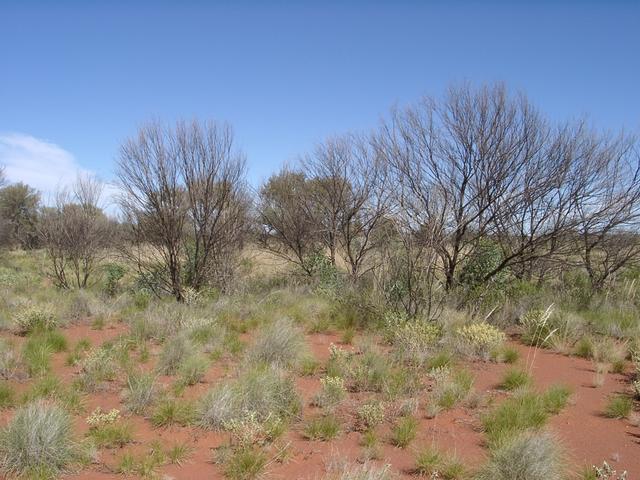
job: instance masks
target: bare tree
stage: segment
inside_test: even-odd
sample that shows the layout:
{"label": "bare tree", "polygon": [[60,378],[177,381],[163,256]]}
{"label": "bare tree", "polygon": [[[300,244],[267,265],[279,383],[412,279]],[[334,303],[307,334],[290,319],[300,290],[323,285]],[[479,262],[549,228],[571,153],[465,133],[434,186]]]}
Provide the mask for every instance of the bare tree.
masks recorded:
{"label": "bare tree", "polygon": [[508,267],[518,277],[530,280],[536,270],[540,282],[549,267],[569,255],[574,249],[573,240],[568,240],[577,225],[576,212],[580,191],[583,187],[582,165],[591,161],[595,152],[595,145],[583,122],[573,125],[566,124],[552,130],[541,122],[532,133],[532,148],[508,198],[496,208],[493,216],[494,224],[490,232],[502,248],[503,257],[499,264],[485,274],[484,282],[492,277]]}
{"label": "bare tree", "polygon": [[629,265],[637,265],[640,260],[640,239],[637,234],[640,227],[640,155],[635,138],[624,135],[614,138],[602,136],[594,137],[593,155],[584,158],[578,163],[582,181],[582,188],[577,193],[577,233],[580,240],[582,261],[590,280],[593,291],[601,290],[609,278],[622,268]]}
{"label": "bare tree", "polygon": [[5,170],[5,166],[4,165],[0,165],[0,188],[4,187],[7,182]]}
{"label": "bare tree", "polygon": [[113,239],[113,224],[104,214],[100,207],[103,185],[96,179],[89,176],[79,176],[71,189],[60,190],[56,196],[55,206],[43,209],[40,225],[40,231],[46,251],[51,262],[53,275],[58,286],[62,288],[84,288],[88,286],[90,278],[99,262],[104,256]]}
{"label": "bare tree", "polygon": [[[454,287],[459,267],[478,241],[490,232],[496,215],[511,196],[524,167],[536,150],[534,135],[539,120],[537,114],[524,97],[511,97],[501,84],[475,90],[467,86],[451,89],[442,101],[427,98],[416,106],[394,112],[391,121],[382,126],[379,144],[395,173],[396,180],[402,193],[401,205],[409,210],[415,224],[439,222],[444,235],[439,249],[447,291]],[[432,200],[434,195],[440,200],[436,204]]]}
{"label": "bare tree", "polygon": [[386,165],[371,139],[352,135],[329,139],[317,146],[313,154],[306,157],[303,163],[312,183],[311,194],[313,205],[313,214],[320,229],[319,234],[330,254],[331,261],[335,265],[337,252],[341,255],[348,265],[350,275],[354,280],[375,265],[366,265],[376,245],[374,234],[381,220],[388,211],[390,200]]}
{"label": "bare tree", "polygon": [[[135,260],[141,274],[146,278],[152,277],[157,281],[149,284],[151,288],[166,290],[174,295],[178,300],[182,300],[182,243],[186,220],[187,202],[179,171],[179,162],[174,142],[164,127],[156,122],[152,122],[139,129],[137,137],[130,138],[121,146],[118,164],[118,174],[122,191],[120,203],[127,222],[131,227],[131,248],[125,251]],[[162,274],[158,274],[158,268],[162,269]]]}
{"label": "bare tree", "polygon": [[136,138],[129,139],[121,148],[118,173],[123,191],[120,203],[132,230],[132,248],[126,250],[134,257],[141,273],[154,278],[153,289],[170,292],[180,302],[183,298],[183,288],[188,286],[198,289],[212,282],[224,287],[230,273],[230,262],[241,249],[247,223],[246,218],[248,207],[244,184],[245,164],[244,156],[234,150],[232,129],[225,125],[194,121],[188,124],[180,121],[173,130],[158,123],[151,123],[141,128]]}
{"label": "bare tree", "polygon": [[232,129],[227,125],[220,125],[213,123],[200,124],[194,120],[191,124],[179,123],[176,130],[178,156],[186,193],[189,231],[189,246],[186,250],[189,268],[187,284],[198,290],[210,281],[223,288],[228,282],[228,277],[232,272],[233,259],[242,247],[248,225],[247,218],[250,201],[246,193],[245,180],[246,164],[244,156],[234,150],[234,138]]}

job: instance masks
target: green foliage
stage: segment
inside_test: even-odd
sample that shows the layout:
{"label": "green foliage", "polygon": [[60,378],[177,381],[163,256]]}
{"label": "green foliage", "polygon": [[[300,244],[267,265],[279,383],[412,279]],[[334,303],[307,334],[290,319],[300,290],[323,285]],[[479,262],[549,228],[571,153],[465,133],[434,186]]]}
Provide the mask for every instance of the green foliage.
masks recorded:
{"label": "green foliage", "polygon": [[0,338],[0,378],[5,379],[13,378],[17,373],[19,366],[18,358],[13,343],[3,338]]}
{"label": "green foliage", "polygon": [[441,410],[445,410],[450,409],[467,398],[472,389],[474,380],[472,374],[467,370],[462,370],[452,371],[446,367],[431,371],[431,375],[435,382],[431,395],[431,402],[428,408],[429,409],[428,416],[433,417]]}
{"label": "green foliage", "polygon": [[107,448],[121,448],[125,445],[133,441],[132,427],[130,424],[122,422],[118,422],[114,423],[101,425],[90,429],[89,434],[96,446]]}
{"label": "green foliage", "polygon": [[15,393],[9,383],[3,380],[4,381],[0,381],[0,409],[8,408],[14,405]]}
{"label": "green foliage", "polygon": [[105,281],[104,290],[107,295],[112,297],[118,294],[121,289],[120,282],[124,276],[126,272],[126,268],[122,265],[115,263],[109,263],[104,265],[105,277]]}
{"label": "green foliage", "polygon": [[20,182],[0,188],[0,219],[6,222],[3,228],[8,227],[9,235],[9,239],[12,244],[20,247],[25,250],[37,248],[39,244],[40,236],[38,233],[38,225],[40,198],[39,192],[30,186]]}
{"label": "green foliage", "polygon": [[581,338],[576,344],[574,348],[574,352],[576,356],[589,359],[593,357],[594,352],[594,348],[593,341],[591,337],[586,336]]}
{"label": "green foliage", "polygon": [[632,399],[625,395],[616,395],[610,398],[606,406],[604,414],[609,418],[616,418],[618,419],[627,418],[631,412],[633,408],[633,403]]}
{"label": "green foliage", "polygon": [[57,377],[50,375],[46,375],[33,384],[29,390],[23,395],[23,402],[31,402],[40,399],[46,399],[54,401],[60,406],[73,413],[77,413],[83,410],[83,398],[78,390],[71,386],[67,386]]}
{"label": "green foliage", "polygon": [[13,318],[14,329],[18,335],[25,335],[37,330],[47,330],[53,328],[57,325],[57,320],[51,307],[32,304],[27,304],[16,312]]}
{"label": "green foliage", "polygon": [[472,300],[483,296],[490,292],[496,294],[504,290],[508,274],[507,270],[502,270],[490,277],[489,277],[500,265],[504,258],[502,250],[498,244],[488,239],[482,239],[474,248],[471,254],[462,267],[458,281],[464,292],[467,300]]}
{"label": "green foliage", "polygon": [[464,465],[454,458],[447,458],[440,452],[432,448],[427,448],[418,452],[415,463],[416,463],[415,472],[418,474],[429,478],[451,480],[460,480],[464,478],[465,473],[465,469]]}
{"label": "green foliage", "polygon": [[315,251],[304,258],[304,268],[312,277],[316,281],[318,291],[323,294],[332,295],[337,291],[340,284],[340,280],[337,268],[331,262],[330,258],[325,255],[320,251]]}
{"label": "green foliage", "polygon": [[22,359],[30,376],[39,376],[44,375],[50,371],[51,365],[51,356],[53,352],[50,345],[40,337],[41,338],[30,338],[24,345],[22,353]]}
{"label": "green foliage", "polygon": [[178,384],[183,386],[190,385],[194,385],[203,379],[210,362],[203,354],[194,354],[187,357],[180,365],[178,371]]}
{"label": "green foliage", "polygon": [[500,357],[505,363],[512,364],[516,363],[518,360],[520,355],[517,349],[510,347],[504,347],[500,353]]}
{"label": "green foliage", "polygon": [[411,416],[406,416],[400,418],[396,424],[392,428],[390,436],[390,442],[395,446],[401,448],[405,448],[416,438],[418,427],[418,420]]}
{"label": "green foliage", "polygon": [[542,398],[546,411],[551,414],[557,414],[564,409],[568,402],[572,392],[569,387],[562,385],[552,385],[545,393]]}
{"label": "green foliage", "polygon": [[185,335],[180,334],[166,340],[159,358],[156,368],[158,372],[163,375],[172,375],[177,372],[183,362],[192,354],[194,347]]}
{"label": "green foliage", "polygon": [[194,449],[189,444],[185,443],[176,443],[166,451],[167,458],[171,464],[175,464],[181,466],[192,454]]}
{"label": "green foliage", "polygon": [[504,376],[500,384],[500,386],[502,389],[511,391],[530,386],[532,384],[533,380],[528,373],[520,369],[512,368],[507,371]]}
{"label": "green foliage", "polygon": [[517,395],[506,400],[482,418],[484,428],[489,444],[493,448],[498,447],[510,440],[518,434],[529,429],[539,429],[544,426],[548,418],[548,413],[542,400],[538,394],[528,392]]}
{"label": "green foliage", "polygon": [[178,425],[185,426],[193,423],[196,419],[196,410],[194,405],[189,401],[178,399],[167,399],[160,402],[152,414],[151,419],[152,424],[157,427],[165,427],[171,425]]}
{"label": "green foliage", "polygon": [[263,451],[257,448],[253,447],[235,450],[227,460],[224,470],[225,477],[231,480],[254,480],[260,476],[268,463],[267,457]]}
{"label": "green foliage", "polygon": [[321,416],[311,419],[306,425],[303,432],[305,437],[311,440],[329,441],[337,437],[340,432],[340,424],[336,417],[330,415],[325,416]]}
{"label": "green foliage", "polygon": [[485,322],[473,323],[457,328],[455,332],[456,336],[455,340],[457,349],[465,356],[487,360],[491,357],[492,352],[497,349],[501,348],[506,339],[505,334],[497,328]]}
{"label": "green foliage", "polygon": [[321,391],[315,396],[314,403],[322,408],[329,409],[329,410],[333,409],[346,398],[347,394],[343,377],[331,377],[327,376],[320,379],[321,387]]}

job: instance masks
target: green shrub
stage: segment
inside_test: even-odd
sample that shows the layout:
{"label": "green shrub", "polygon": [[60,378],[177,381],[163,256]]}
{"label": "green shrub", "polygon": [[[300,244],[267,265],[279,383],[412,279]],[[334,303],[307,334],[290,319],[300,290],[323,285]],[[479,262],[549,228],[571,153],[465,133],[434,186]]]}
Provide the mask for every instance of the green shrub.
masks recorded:
{"label": "green shrub", "polygon": [[517,362],[519,358],[520,354],[519,354],[518,350],[512,347],[504,347],[500,353],[500,359],[504,362],[509,364],[513,364]]}
{"label": "green shrub", "polygon": [[458,461],[455,457],[447,459],[441,453],[436,450],[431,448],[427,448],[419,452],[416,457],[416,462],[415,473],[435,479],[455,480],[459,480],[463,478],[465,473],[465,468],[463,464]]}
{"label": "green shrub", "polygon": [[398,421],[392,428],[390,438],[390,442],[395,446],[402,448],[406,448],[416,437],[418,426],[418,420],[411,416],[407,416],[405,417],[401,417]]}
{"label": "green shrub", "polygon": [[433,417],[441,410],[451,409],[460,402],[467,398],[472,389],[474,380],[472,374],[466,370],[460,370],[453,372],[449,368],[445,367],[430,371],[435,383],[431,393],[431,400],[428,406],[428,416]]}
{"label": "green shrub", "polygon": [[327,377],[320,378],[321,390],[314,399],[314,403],[319,407],[331,410],[346,398],[347,392],[345,386],[343,377]]}
{"label": "green shrub", "polygon": [[42,376],[49,372],[51,368],[51,362],[52,350],[50,346],[45,342],[33,339],[29,339],[24,345],[22,353],[22,359],[30,376]]}
{"label": "green shrub", "polygon": [[25,335],[36,330],[46,330],[55,327],[57,324],[57,320],[53,312],[53,309],[48,306],[43,306],[30,304],[17,311],[13,318],[14,329],[18,335]]}
{"label": "green shrub", "polygon": [[546,423],[548,416],[548,412],[542,399],[537,393],[526,392],[507,399],[487,414],[482,419],[485,432],[490,446],[494,448],[503,444],[521,432],[530,429],[539,429]]}
{"label": "green shrub", "polygon": [[88,352],[86,356],[80,363],[80,373],[78,379],[79,384],[85,391],[92,392],[97,390],[103,382],[114,380],[116,373],[115,356],[115,352],[113,348],[103,347],[97,349],[93,349]]}
{"label": "green shrub", "polygon": [[124,276],[126,272],[126,268],[120,264],[114,263],[109,263],[104,266],[105,272],[105,281],[104,290],[106,294],[112,297],[119,293],[120,289],[120,281]]}
{"label": "green shrub", "polygon": [[268,462],[267,457],[263,451],[255,447],[235,450],[227,460],[224,469],[224,476],[231,480],[252,480],[258,478],[263,472]]}
{"label": "green shrub", "polygon": [[132,373],[127,376],[127,385],[122,395],[124,403],[129,411],[135,414],[143,414],[149,406],[153,404],[156,399],[158,393],[158,389],[155,376],[148,373]]}
{"label": "green shrub", "polygon": [[593,358],[594,349],[592,337],[582,337],[576,344],[574,348],[574,354],[580,357],[589,359]]}
{"label": "green shrub", "polygon": [[358,421],[366,431],[374,428],[385,421],[385,405],[381,402],[370,401],[360,406],[357,412]]}
{"label": "green shrub", "polygon": [[571,390],[569,387],[561,385],[554,385],[547,390],[542,397],[545,409],[549,414],[558,414],[566,405],[571,395]]}
{"label": "green shrub", "polygon": [[18,370],[18,358],[15,351],[14,346],[12,343],[3,338],[0,338],[0,378],[5,379],[9,379],[14,377]]}
{"label": "green shrub", "polygon": [[467,299],[470,300],[483,296],[489,291],[495,295],[504,289],[507,278],[507,271],[503,270],[494,275],[487,281],[487,276],[499,267],[504,257],[503,251],[497,243],[491,240],[485,239],[481,239],[474,247],[469,256],[462,266],[458,280],[459,284],[466,294]]}
{"label": "green shrub", "polygon": [[37,476],[37,478],[55,478],[77,459],[77,446],[72,437],[72,429],[71,418],[65,411],[53,404],[42,401],[38,401],[27,405],[19,409],[9,424],[0,431],[0,468],[7,474],[12,475]]}
{"label": "green shrub", "polygon": [[158,372],[163,375],[172,375],[176,373],[182,364],[188,357],[192,355],[194,347],[185,335],[177,335],[176,337],[168,338],[165,342],[163,349],[158,360],[157,369]]}
{"label": "green shrub", "polygon": [[433,370],[448,367],[453,363],[453,358],[451,353],[447,351],[441,351],[434,356],[430,358],[427,363],[427,367],[429,370]]}
{"label": "green shrub", "polygon": [[304,436],[311,440],[329,441],[337,437],[340,432],[340,423],[334,416],[330,415],[326,416],[321,416],[311,419],[306,425],[304,429]]}
{"label": "green shrub", "polygon": [[106,448],[120,448],[133,441],[132,426],[127,423],[115,422],[117,423],[101,425],[90,429],[89,435],[97,447]]}
{"label": "green shrub", "polygon": [[9,384],[5,381],[0,381],[0,409],[7,408],[13,406],[14,402],[15,395],[14,391]]}
{"label": "green shrub", "polygon": [[51,375],[46,375],[33,384],[30,389],[23,395],[23,402],[31,402],[40,399],[46,399],[54,401],[60,406],[73,413],[79,413],[83,408],[83,399],[78,390],[72,387],[68,387],[62,383],[60,379]]}
{"label": "green shrub", "polygon": [[394,354],[399,361],[410,365],[421,366],[428,362],[442,333],[440,326],[434,323],[413,319],[400,315],[387,315],[385,319],[385,337],[393,346],[393,350]]}
{"label": "green shrub", "polygon": [[257,340],[248,353],[250,361],[256,364],[270,364],[276,367],[286,368],[295,367],[300,363],[303,357],[305,348],[304,338],[302,332],[288,319],[284,318],[276,321],[262,328],[256,335]]}
{"label": "green shrub", "polygon": [[196,419],[196,411],[195,407],[191,402],[179,399],[166,399],[159,403],[151,415],[151,421],[154,426],[159,427],[164,427],[172,425],[178,425],[185,426],[193,423]]}
{"label": "green shrub", "polygon": [[553,437],[546,433],[524,433],[514,437],[496,449],[492,450],[490,458],[488,462],[477,476],[478,480],[560,480],[565,478],[564,464],[561,452],[561,448]]}
{"label": "green shrub", "polygon": [[487,360],[491,357],[492,352],[501,347],[506,339],[505,334],[497,328],[485,322],[474,323],[463,326],[456,329],[456,334],[455,345],[461,354],[469,357]]}
{"label": "green shrub", "polygon": [[627,418],[631,412],[633,408],[633,403],[632,399],[625,395],[617,395],[610,398],[605,409],[605,415],[609,418],[616,418],[618,419]]}
{"label": "green shrub", "polygon": [[190,385],[194,385],[202,381],[209,365],[208,359],[203,354],[194,354],[186,358],[179,367],[178,372],[178,384],[183,386]]}
{"label": "green shrub", "polygon": [[530,386],[533,380],[528,373],[522,370],[518,369],[509,369],[505,374],[500,384],[500,387],[505,390],[512,391]]}
{"label": "green shrub", "polygon": [[301,408],[301,403],[292,379],[273,367],[260,366],[243,373],[236,381],[222,384],[208,392],[201,401],[198,410],[198,417],[200,425],[205,428],[220,430],[225,428],[225,424],[234,419],[243,418],[247,413],[255,412],[261,422],[269,418],[280,418],[284,419],[297,414]]}
{"label": "green shrub", "polygon": [[165,452],[170,463],[180,466],[190,457],[194,450],[194,448],[187,443],[176,443]]}

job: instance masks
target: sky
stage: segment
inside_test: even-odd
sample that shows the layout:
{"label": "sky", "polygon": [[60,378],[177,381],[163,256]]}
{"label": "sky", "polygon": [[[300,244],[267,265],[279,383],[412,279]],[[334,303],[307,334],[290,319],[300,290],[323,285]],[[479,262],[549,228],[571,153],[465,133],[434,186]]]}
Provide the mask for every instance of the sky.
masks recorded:
{"label": "sky", "polygon": [[502,80],[512,91],[521,91],[553,119],[562,120],[587,116],[593,124],[604,129],[640,131],[640,1],[423,1],[261,1],[249,2],[161,1],[59,1],[0,0],[0,159],[11,181],[24,181],[46,193],[72,180],[78,171],[95,173],[106,181],[114,181],[119,145],[146,121],[200,118],[229,122],[235,129],[237,142],[247,156],[249,182],[256,187],[283,164],[292,162],[327,136],[374,129],[394,105],[407,105],[425,95],[440,96],[449,84],[467,82],[477,85]]}

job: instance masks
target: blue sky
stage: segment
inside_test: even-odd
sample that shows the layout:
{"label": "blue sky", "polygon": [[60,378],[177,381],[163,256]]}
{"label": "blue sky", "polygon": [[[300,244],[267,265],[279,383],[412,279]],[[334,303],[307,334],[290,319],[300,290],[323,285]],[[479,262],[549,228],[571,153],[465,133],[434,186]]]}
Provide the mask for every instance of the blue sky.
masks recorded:
{"label": "blue sky", "polygon": [[404,105],[426,94],[440,95],[448,83],[505,81],[512,89],[525,91],[541,109],[557,120],[588,115],[596,125],[609,129],[640,129],[640,2],[604,1],[461,2],[357,1],[289,2],[140,2],[0,1],[0,163],[7,163],[10,179],[28,181],[45,191],[71,179],[77,169],[95,172],[107,180],[113,179],[113,167],[120,143],[148,118],[172,121],[180,117],[225,120],[231,123],[248,160],[250,181],[255,185],[285,162],[290,162],[326,136],[347,131],[367,130],[375,126],[394,104]]}

